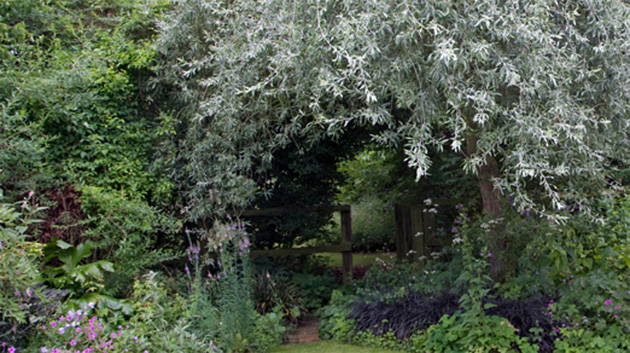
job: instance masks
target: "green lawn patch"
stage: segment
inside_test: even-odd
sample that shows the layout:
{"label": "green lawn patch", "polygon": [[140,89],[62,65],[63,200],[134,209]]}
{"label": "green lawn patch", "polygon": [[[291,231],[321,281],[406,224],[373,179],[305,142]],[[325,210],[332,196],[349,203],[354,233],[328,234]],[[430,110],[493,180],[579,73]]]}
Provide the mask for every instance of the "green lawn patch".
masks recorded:
{"label": "green lawn patch", "polygon": [[322,341],[313,343],[303,344],[283,345],[271,351],[274,353],[282,353],[286,352],[295,353],[320,353],[324,352],[329,353],[395,353],[400,351],[395,351],[375,348],[371,348],[344,344],[333,341]]}

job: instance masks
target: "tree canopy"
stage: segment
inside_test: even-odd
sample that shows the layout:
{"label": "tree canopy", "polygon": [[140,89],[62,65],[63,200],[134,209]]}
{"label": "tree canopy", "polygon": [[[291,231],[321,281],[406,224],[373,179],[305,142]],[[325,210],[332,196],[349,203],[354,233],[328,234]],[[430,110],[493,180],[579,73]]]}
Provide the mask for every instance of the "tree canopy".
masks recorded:
{"label": "tree canopy", "polygon": [[256,190],[251,181],[269,166],[275,150],[288,145],[295,136],[304,136],[304,149],[326,136],[342,139],[349,128],[369,125],[378,127],[370,139],[385,146],[404,146],[407,164],[416,169],[418,179],[425,176],[432,162],[427,156],[429,147],[452,150],[465,156],[464,170],[477,174],[486,211],[500,213],[499,197],[511,194],[519,207],[548,211],[571,205],[587,211],[590,197],[611,182],[613,169],[628,164],[628,109],[630,105],[630,11],[625,1],[384,1],[265,0],[261,1],[180,0],[164,26],[159,49],[169,61],[164,70],[181,89],[181,97],[192,104],[189,161],[192,168],[192,210],[227,201],[241,202],[229,190]]}

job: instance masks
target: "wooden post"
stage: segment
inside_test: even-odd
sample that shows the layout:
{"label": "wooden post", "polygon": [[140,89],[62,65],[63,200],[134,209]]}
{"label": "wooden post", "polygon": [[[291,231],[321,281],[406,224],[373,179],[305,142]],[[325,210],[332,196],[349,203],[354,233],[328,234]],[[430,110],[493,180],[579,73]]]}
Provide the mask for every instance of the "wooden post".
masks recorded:
{"label": "wooden post", "polygon": [[[436,222],[435,215],[430,212],[424,212],[424,227],[423,232],[424,230],[425,239],[427,240],[427,244],[436,239],[435,234]],[[427,258],[431,258],[431,249],[427,245],[425,255]]]}
{"label": "wooden post", "polygon": [[409,230],[410,226],[409,221],[409,207],[399,204],[395,204],[396,233],[396,252],[398,261],[402,261],[405,257],[409,249]]}
{"label": "wooden post", "polygon": [[[409,211],[410,217],[410,226],[411,248],[414,251],[407,257],[412,261],[417,261],[421,256],[425,255],[425,235],[423,225],[423,212],[420,206],[411,206]],[[425,265],[426,261],[424,260],[420,262]]]}
{"label": "wooden post", "polygon": [[[341,221],[342,243],[352,243],[351,209],[340,210]],[[349,284],[352,282],[353,276],[352,253],[351,249],[348,251],[342,251],[342,275],[344,284]]]}

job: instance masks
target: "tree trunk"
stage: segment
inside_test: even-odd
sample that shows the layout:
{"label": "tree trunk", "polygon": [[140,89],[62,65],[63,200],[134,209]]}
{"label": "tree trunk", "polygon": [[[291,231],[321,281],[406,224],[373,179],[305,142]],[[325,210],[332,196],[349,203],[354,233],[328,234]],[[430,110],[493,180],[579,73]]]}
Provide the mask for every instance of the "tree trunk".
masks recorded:
{"label": "tree trunk", "polygon": [[494,184],[492,179],[499,177],[499,168],[498,163],[495,158],[490,156],[486,158],[486,164],[478,168],[478,179],[481,195],[482,197],[483,209],[486,214],[493,217],[501,217],[503,214],[503,210],[501,202],[501,195],[499,191],[494,188]]}
{"label": "tree trunk", "polygon": [[[494,186],[493,179],[500,176],[498,163],[494,157],[488,156],[486,159],[486,164],[478,167],[477,171],[478,181],[482,199],[483,210],[485,215],[496,219],[503,216],[503,209],[501,200],[502,196],[500,192]],[[504,280],[510,269],[508,264],[507,257],[510,251],[509,244],[502,235],[501,227],[498,227],[488,234],[487,238],[489,250],[493,255],[490,259],[491,272],[491,276],[495,281],[500,282]],[[466,137],[467,151],[467,156],[472,157],[477,151],[477,145],[478,137],[476,133],[471,133]]]}
{"label": "tree trunk", "polygon": [[[501,202],[501,195],[499,191],[495,189],[494,184],[492,179],[500,177],[498,163],[494,157],[488,156],[486,159],[486,164],[477,168],[478,181],[482,198],[483,210],[489,216],[497,218],[503,216],[503,210]],[[477,146],[478,136],[476,132],[466,135],[467,156],[472,157],[477,151]]]}

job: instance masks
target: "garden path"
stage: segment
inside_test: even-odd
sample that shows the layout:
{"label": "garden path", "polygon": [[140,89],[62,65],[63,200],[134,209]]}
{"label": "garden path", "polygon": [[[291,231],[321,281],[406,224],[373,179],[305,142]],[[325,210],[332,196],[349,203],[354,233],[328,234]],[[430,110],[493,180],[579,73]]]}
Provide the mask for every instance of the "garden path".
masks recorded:
{"label": "garden path", "polygon": [[319,322],[319,318],[315,316],[310,313],[307,313],[304,318],[295,331],[288,335],[285,341],[286,344],[306,343],[319,341],[318,328]]}

